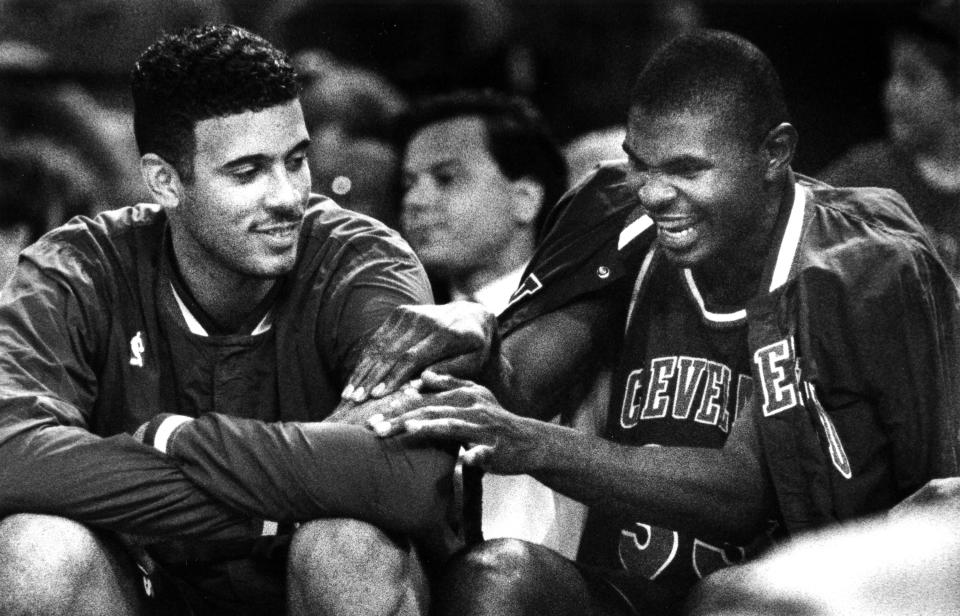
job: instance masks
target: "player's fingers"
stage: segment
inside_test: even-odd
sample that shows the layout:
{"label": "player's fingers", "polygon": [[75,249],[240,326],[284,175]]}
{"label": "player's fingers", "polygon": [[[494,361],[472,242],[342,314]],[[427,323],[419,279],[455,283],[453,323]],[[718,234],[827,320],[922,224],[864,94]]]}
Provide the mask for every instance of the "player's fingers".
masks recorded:
{"label": "player's fingers", "polygon": [[456,349],[445,345],[438,336],[427,336],[395,353],[392,362],[387,362],[385,358],[377,363],[365,374],[364,379],[360,386],[364,387],[366,393],[375,397],[382,396],[394,391],[403,384],[417,376],[427,367],[447,358],[447,353],[458,353]]}
{"label": "player's fingers", "polygon": [[[368,425],[379,435],[385,437],[391,436],[405,432],[423,430],[423,425],[450,420],[456,420],[458,427],[467,424],[473,426],[470,433],[475,435],[479,434],[481,427],[470,422],[463,408],[440,405],[429,405],[403,413],[395,417],[371,418]],[[432,428],[428,426],[426,434],[431,435]]]}
{"label": "player's fingers", "polygon": [[403,422],[405,432],[435,439],[453,441],[463,443],[472,441],[480,438],[482,431],[480,427],[468,421],[449,416],[433,419],[411,419]]}
{"label": "player's fingers", "polygon": [[459,378],[451,375],[437,372],[436,364],[423,371],[421,375],[422,384],[425,391],[447,391],[472,385],[471,381]]}
{"label": "player's fingers", "polygon": [[[391,374],[398,361],[402,358],[402,349],[406,339],[400,335],[392,338],[395,342],[388,344],[379,339],[372,338],[363,351],[355,369],[348,380],[348,384],[340,396],[359,403],[370,397],[381,397],[395,390],[398,385],[402,380],[390,383],[394,386],[388,388],[386,384],[382,387],[377,386],[384,383],[386,375]],[[390,336],[389,331],[383,335]]]}
{"label": "player's fingers", "polygon": [[464,465],[478,467],[486,469],[488,467],[493,455],[494,449],[491,445],[479,444],[481,445],[473,445],[468,448],[461,454],[460,458]]}

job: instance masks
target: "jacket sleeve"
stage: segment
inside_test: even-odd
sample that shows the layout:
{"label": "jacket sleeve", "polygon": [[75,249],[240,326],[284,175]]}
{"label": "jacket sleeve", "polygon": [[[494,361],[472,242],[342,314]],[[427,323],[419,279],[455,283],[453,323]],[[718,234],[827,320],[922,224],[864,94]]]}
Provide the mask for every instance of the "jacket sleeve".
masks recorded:
{"label": "jacket sleeve", "polygon": [[98,321],[109,317],[95,305],[85,307],[78,299],[78,293],[92,293],[88,275],[77,262],[66,258],[64,269],[41,268],[31,259],[22,258],[14,277],[0,295],[0,515],[15,513],[45,513],[68,517],[84,523],[136,535],[153,536],[200,535],[226,538],[245,535],[250,520],[244,515],[212,498],[187,478],[174,461],[122,434],[104,438],[90,431],[90,411],[98,388],[110,385],[97,383],[94,361]]}
{"label": "jacket sleeve", "polygon": [[841,519],[861,516],[889,508],[933,478],[957,474],[958,425],[956,408],[958,371],[958,293],[932,249],[912,240],[887,233],[886,241],[865,242],[843,247],[846,267],[812,268],[804,274],[799,305],[809,313],[800,320],[809,323],[798,342],[809,363],[807,367],[817,395],[810,399],[811,422],[818,427],[824,446],[824,478],[830,483],[832,516]]}
{"label": "jacket sleeve", "polygon": [[[210,413],[193,420],[178,416],[158,416],[147,431],[147,441],[176,458],[186,476],[232,507],[280,522],[299,522],[325,517],[343,517],[364,520],[387,530],[416,535],[430,533],[447,522],[453,489],[454,452],[416,438],[381,439],[364,427],[326,422],[265,422]],[[168,434],[161,439],[149,437]]]}
{"label": "jacket sleeve", "polygon": [[857,358],[864,366],[864,376],[878,407],[880,420],[890,439],[898,501],[932,478],[958,474],[958,424],[957,397],[960,378],[960,336],[960,317],[957,290],[940,261],[928,247],[919,247],[901,257],[887,259],[893,266],[882,281],[874,279],[882,293],[869,295],[865,300],[855,303],[851,310],[864,310],[860,315],[854,312],[851,325],[857,331]]}

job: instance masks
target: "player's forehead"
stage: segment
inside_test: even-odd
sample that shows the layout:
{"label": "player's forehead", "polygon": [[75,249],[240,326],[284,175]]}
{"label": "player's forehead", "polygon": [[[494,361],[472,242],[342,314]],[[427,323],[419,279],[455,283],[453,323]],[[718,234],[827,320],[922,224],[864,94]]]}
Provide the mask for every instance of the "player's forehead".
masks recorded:
{"label": "player's forehead", "polygon": [[677,157],[699,157],[710,158],[728,153],[732,149],[740,148],[745,142],[743,131],[728,114],[708,107],[685,107],[676,109],[660,110],[631,109],[624,144],[624,151],[632,158],[649,165],[657,164],[660,160]]}
{"label": "player's forehead", "polygon": [[251,156],[282,157],[309,139],[299,101],[293,100],[288,102],[263,109],[205,119],[197,122],[194,127],[196,158],[209,164],[218,165],[237,159]]}

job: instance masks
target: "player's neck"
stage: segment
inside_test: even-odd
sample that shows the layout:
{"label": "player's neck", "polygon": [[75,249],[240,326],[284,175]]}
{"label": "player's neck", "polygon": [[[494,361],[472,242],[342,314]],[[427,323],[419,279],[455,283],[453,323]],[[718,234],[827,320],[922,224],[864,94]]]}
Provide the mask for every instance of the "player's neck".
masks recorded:
{"label": "player's neck", "polygon": [[732,307],[740,307],[760,292],[763,275],[773,247],[779,216],[788,214],[793,195],[785,183],[781,188],[770,194],[767,198],[768,205],[762,218],[755,229],[727,253],[697,267],[693,268],[694,277],[701,292],[710,304]]}
{"label": "player's neck", "polygon": [[178,244],[174,238],[174,259],[183,282],[187,285],[192,296],[208,316],[224,331],[236,331],[261,304],[276,283],[274,279],[249,277],[216,266],[209,256],[204,254],[190,254],[191,251]]}

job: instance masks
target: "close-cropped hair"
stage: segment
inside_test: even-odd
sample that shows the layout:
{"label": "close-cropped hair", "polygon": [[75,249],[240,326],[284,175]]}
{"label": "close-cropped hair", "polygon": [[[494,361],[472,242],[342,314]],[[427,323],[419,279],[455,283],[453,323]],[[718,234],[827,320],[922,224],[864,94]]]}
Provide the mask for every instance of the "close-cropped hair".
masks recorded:
{"label": "close-cropped hair", "polygon": [[568,168],[560,148],[541,113],[525,98],[491,90],[463,90],[446,94],[431,96],[419,101],[398,118],[397,146],[400,152],[404,151],[408,143],[419,130],[436,123],[462,117],[479,117],[485,128],[487,148],[492,158],[506,177],[512,180],[528,177],[540,184],[544,192],[543,202],[535,223],[538,235],[547,212],[556,203],[566,190]]}
{"label": "close-cropped hair", "polygon": [[140,154],[153,153],[170,163],[186,181],[192,179],[195,148],[194,129],[197,122],[216,117],[223,117],[249,111],[258,111],[296,99],[301,91],[298,77],[288,56],[262,37],[234,25],[204,25],[165,35],[149,47],[138,59],[132,74],[132,92],[134,107],[134,130]]}
{"label": "close-cropped hair", "polygon": [[702,29],[678,37],[669,42],[652,57],[637,79],[631,92],[630,107],[648,114],[715,111],[746,138],[746,143],[754,148],[759,146],[768,132],[781,123],[791,121],[779,77],[767,56],[749,41],[728,32]]}

